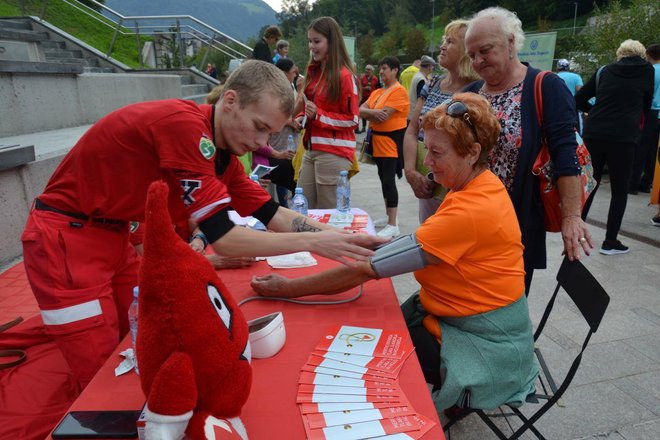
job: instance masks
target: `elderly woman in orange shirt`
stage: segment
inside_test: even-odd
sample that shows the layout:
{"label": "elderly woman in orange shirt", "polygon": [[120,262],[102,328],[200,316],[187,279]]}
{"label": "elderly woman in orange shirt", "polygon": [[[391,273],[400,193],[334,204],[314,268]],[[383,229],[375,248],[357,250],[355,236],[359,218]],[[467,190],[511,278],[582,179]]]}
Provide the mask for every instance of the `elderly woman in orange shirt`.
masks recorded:
{"label": "elderly woman in orange shirt", "polygon": [[466,397],[469,390],[471,408],[493,409],[502,404],[521,405],[533,390],[538,368],[534,361],[532,329],[525,294],[521,233],[512,203],[501,180],[488,169],[488,154],[498,140],[500,125],[487,100],[477,94],[461,93],[427,113],[422,120],[427,153],[424,163],[432,170],[435,181],[450,190],[435,214],[428,218],[413,234],[404,236],[381,247],[369,262],[359,262],[354,266],[342,266],[309,276],[292,279],[273,274],[252,279],[252,286],[261,296],[296,297],[315,294],[334,294],[350,289],[368,280],[413,272],[421,287],[420,293],[413,295],[401,306],[415,350],[427,382],[434,385],[433,398],[437,409],[468,405]]}
{"label": "elderly woman in orange shirt", "polygon": [[403,161],[403,144],[410,104],[406,90],[398,81],[400,66],[399,60],[395,57],[385,57],[379,63],[379,74],[383,83],[383,87],[372,92],[368,100],[360,106],[360,117],[368,120],[370,124],[370,132],[373,151],[373,156],[377,166],[386,209],[386,218],[376,219],[375,226],[385,226],[377,235],[384,237],[393,237],[400,234],[397,221],[398,193],[394,176],[402,177]]}

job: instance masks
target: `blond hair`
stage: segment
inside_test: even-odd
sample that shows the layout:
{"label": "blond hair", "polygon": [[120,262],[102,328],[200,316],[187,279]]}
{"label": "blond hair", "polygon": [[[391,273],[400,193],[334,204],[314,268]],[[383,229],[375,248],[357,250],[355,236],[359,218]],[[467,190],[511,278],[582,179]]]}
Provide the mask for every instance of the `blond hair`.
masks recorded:
{"label": "blond hair", "polygon": [[240,108],[244,108],[248,105],[258,102],[265,93],[269,93],[278,98],[280,103],[280,110],[285,114],[289,115],[293,112],[294,102],[293,92],[291,86],[284,73],[273,64],[255,60],[247,60],[240,65],[229,77],[224,85],[222,96],[229,90],[234,90],[237,94],[239,98]]}
{"label": "blond hair", "polygon": [[619,47],[616,52],[617,60],[619,60],[626,57],[637,56],[644,58],[646,54],[646,50],[643,44],[637,40],[628,39],[623,41]]}
{"label": "blond hair", "polygon": [[217,103],[222,95],[224,89],[224,85],[220,84],[212,89],[206,97],[205,99],[205,103],[208,104],[213,105]]}
{"label": "blond hair", "polygon": [[[461,44],[461,50],[462,54],[458,64],[458,68],[459,78],[468,80],[469,81],[474,81],[480,78],[479,77],[472,67],[472,63],[465,49],[464,39],[465,35],[463,33],[463,44]],[[457,38],[461,30],[467,30],[468,24],[468,20],[458,19],[452,21],[445,26],[443,40],[446,36],[450,36]]]}

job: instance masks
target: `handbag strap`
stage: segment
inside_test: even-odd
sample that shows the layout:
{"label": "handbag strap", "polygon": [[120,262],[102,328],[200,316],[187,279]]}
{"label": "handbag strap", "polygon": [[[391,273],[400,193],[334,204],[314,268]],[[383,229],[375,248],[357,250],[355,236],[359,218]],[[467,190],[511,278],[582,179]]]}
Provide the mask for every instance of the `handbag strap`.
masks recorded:
{"label": "handbag strap", "polygon": [[534,98],[537,116],[539,125],[543,130],[544,122],[543,111],[542,86],[542,82],[544,77],[551,72],[547,71],[540,71],[535,78],[534,89]]}

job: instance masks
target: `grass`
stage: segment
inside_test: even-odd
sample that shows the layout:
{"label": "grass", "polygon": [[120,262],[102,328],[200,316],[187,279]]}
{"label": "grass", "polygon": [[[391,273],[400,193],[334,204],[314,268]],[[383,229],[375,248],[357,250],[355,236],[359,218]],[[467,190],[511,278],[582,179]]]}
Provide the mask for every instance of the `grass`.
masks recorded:
{"label": "grass", "polygon": [[[117,25],[96,12],[93,18],[61,0],[48,0],[47,9],[43,18],[48,22],[81,40],[102,52],[107,53]],[[123,35],[119,34],[114,46],[111,57],[133,68],[140,68],[136,35]],[[0,0],[0,17],[30,15],[41,16],[43,5],[43,0]],[[25,3],[25,15],[21,11],[21,3]],[[141,37],[141,43],[151,39],[147,37]],[[132,32],[126,28],[122,28],[122,32]]]}

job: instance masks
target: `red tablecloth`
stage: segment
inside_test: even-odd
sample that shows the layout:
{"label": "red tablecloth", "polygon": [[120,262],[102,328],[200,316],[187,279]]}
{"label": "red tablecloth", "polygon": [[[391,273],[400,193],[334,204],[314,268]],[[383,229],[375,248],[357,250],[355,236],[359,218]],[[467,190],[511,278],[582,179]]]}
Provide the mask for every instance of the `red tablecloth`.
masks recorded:
{"label": "red tablecloth", "polygon": [[[390,279],[367,282],[364,286],[363,296],[355,302],[339,305],[302,305],[272,301],[253,301],[245,304],[242,308],[248,320],[277,311],[283,311],[287,338],[284,348],[273,358],[253,361],[253,381],[251,393],[241,416],[251,440],[304,439],[305,435],[299,410],[295,402],[300,369],[329,326],[340,324],[398,330],[406,335],[406,329]],[[117,353],[131,343],[127,337],[72,406],[70,410],[117,409],[140,409],[145,399],[140,390],[138,377],[132,372],[116,378],[113,371],[120,361]],[[399,376],[400,385],[416,411],[435,421],[437,425],[423,438],[428,439],[444,439],[438,418],[416,357],[412,355],[407,361]],[[219,274],[237,301],[255,295],[251,290],[249,282],[254,275],[265,275],[273,270],[264,262],[260,262],[249,268],[220,271]],[[327,268],[337,263],[318,257],[319,266],[301,269],[278,270],[278,273],[288,276],[299,276]],[[346,293],[330,297],[309,297],[305,299],[338,299],[352,297],[358,290],[354,289]]]}

